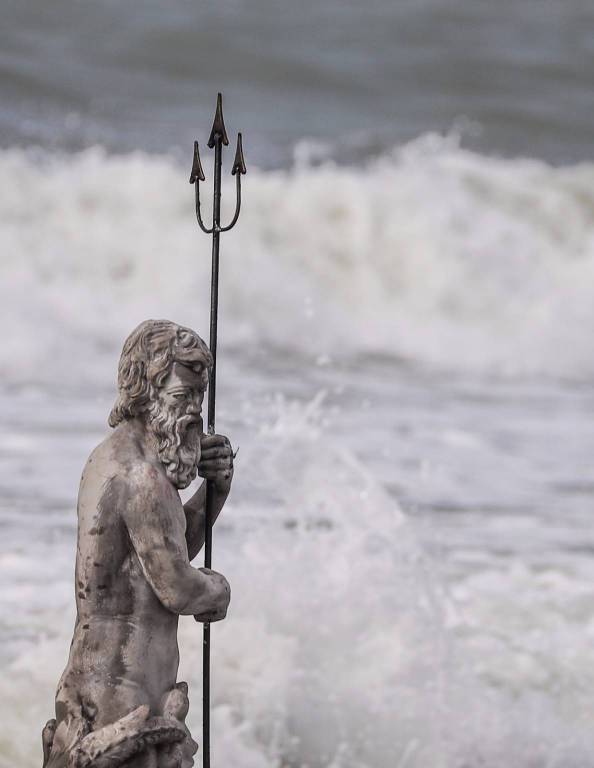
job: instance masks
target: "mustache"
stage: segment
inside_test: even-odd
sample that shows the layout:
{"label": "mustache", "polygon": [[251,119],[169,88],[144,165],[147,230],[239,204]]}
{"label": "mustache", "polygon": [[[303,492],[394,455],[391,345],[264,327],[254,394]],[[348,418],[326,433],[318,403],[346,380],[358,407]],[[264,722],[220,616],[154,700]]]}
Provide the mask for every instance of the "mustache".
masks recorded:
{"label": "mustache", "polygon": [[185,414],[176,418],[176,423],[179,429],[184,431],[191,426],[196,425],[200,426],[200,434],[203,435],[203,420],[201,416],[194,414]]}

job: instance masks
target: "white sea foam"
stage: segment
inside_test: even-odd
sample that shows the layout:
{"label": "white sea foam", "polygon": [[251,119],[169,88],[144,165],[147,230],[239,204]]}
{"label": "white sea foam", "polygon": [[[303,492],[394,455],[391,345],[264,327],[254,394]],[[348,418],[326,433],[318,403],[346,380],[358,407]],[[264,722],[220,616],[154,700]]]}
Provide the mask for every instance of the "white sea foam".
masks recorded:
{"label": "white sea foam", "polygon": [[[554,168],[537,161],[492,159],[463,150],[452,140],[428,135],[362,168],[297,163],[292,170],[262,173],[252,169],[245,178],[244,209],[237,229],[225,236],[222,267],[222,343],[270,344],[296,350],[315,350],[316,355],[375,351],[431,364],[507,373],[591,374],[594,368],[589,348],[594,326],[594,165]],[[0,152],[2,284],[0,288],[5,331],[0,363],[7,379],[39,377],[39,364],[50,380],[73,353],[78,361],[74,377],[99,377],[101,352],[116,353],[122,338],[136,322],[148,316],[168,316],[201,328],[207,326],[209,242],[196,228],[186,170],[167,158],[144,155],[109,156],[97,148],[72,156],[42,157],[33,152],[11,149]],[[231,215],[232,183],[225,191],[225,218]]]}
{"label": "white sea foam", "polygon": [[[514,381],[510,406],[489,407],[485,383],[453,399],[439,390],[439,376],[405,382],[378,375],[368,424],[361,431],[357,384],[342,408],[340,430],[324,423],[332,412],[319,397],[306,406],[311,381],[267,380],[267,373],[243,360],[225,406],[234,417],[232,436],[242,445],[235,493],[217,526],[215,566],[229,576],[234,594],[229,620],[214,628],[214,763],[247,768],[577,768],[592,764],[593,610],[587,531],[586,403],[556,401],[549,390],[533,401]],[[299,163],[291,170],[247,175],[244,212],[238,229],[224,237],[221,336],[224,344],[268,345],[319,359],[378,352],[468,371],[588,376],[593,370],[587,346],[594,322],[593,271],[594,166],[555,169],[537,162],[494,160],[466,152],[448,140],[427,137],[361,169]],[[97,150],[69,157],[37,158],[33,152],[0,151],[3,341],[0,357],[4,382],[57,382],[62,375],[113,386],[114,362],[126,332],[147,316],[168,316],[202,329],[207,327],[209,243],[196,229],[186,174],[172,160],[139,154],[112,158]],[[52,712],[52,698],[72,632],[72,565],[76,482],[86,455],[104,429],[109,395],[100,404],[87,394],[83,397],[24,389],[2,394],[10,426],[3,436],[2,521],[8,533],[1,549],[3,658],[9,659],[0,680],[0,768],[40,765],[39,729]],[[464,514],[430,514],[448,550],[447,576],[416,541],[414,528],[356,457],[394,467],[387,477],[417,502],[457,504]],[[200,736],[200,630],[191,619],[181,623],[182,676],[192,683],[191,728]],[[571,521],[557,519],[552,485],[567,484],[574,496]],[[278,397],[258,407],[258,394],[273,395],[295,389],[299,405]],[[345,388],[344,375],[321,365],[333,390]]]}
{"label": "white sea foam", "polygon": [[[242,450],[243,487],[217,527],[216,566],[229,576],[234,594],[229,619],[213,628],[213,738],[215,763],[247,768],[498,768],[507,764],[519,768],[581,768],[591,762],[592,709],[589,705],[594,684],[593,601],[588,579],[552,566],[535,570],[516,560],[502,565],[485,557],[482,568],[465,568],[448,596],[416,541],[411,525],[349,451],[333,442],[320,426],[320,397],[307,407],[279,401],[276,412]],[[14,592],[21,583],[21,613],[15,600],[9,613],[26,634],[20,638],[20,649],[0,679],[0,768],[35,768],[40,762],[39,728],[52,713],[52,695],[67,652],[73,617],[70,552],[59,541],[51,558],[22,553],[9,556],[0,565]],[[191,726],[200,741],[200,627],[187,617],[180,626],[181,676],[192,684]],[[521,521],[484,521],[495,538],[497,525],[504,525],[507,536],[521,535]]]}
{"label": "white sea foam", "polygon": [[[217,565],[233,583],[233,619],[213,629],[215,640],[214,737],[218,760],[247,768],[267,768],[280,765],[361,766],[389,768],[410,742],[423,738],[422,755],[434,755],[439,723],[424,725],[414,709],[393,720],[401,696],[416,702],[415,685],[421,686],[424,700],[437,708],[441,691],[435,681],[441,659],[436,624],[439,613],[424,576],[418,550],[398,509],[346,450],[329,447],[320,428],[318,400],[305,411],[291,404],[280,406],[278,416],[261,429],[243,455],[252,492],[260,501],[275,496],[273,516],[246,503],[226,515],[244,522],[218,534]],[[0,716],[6,733],[0,745],[0,765],[36,766],[40,744],[32,736],[52,713],[51,694],[66,656],[73,617],[64,556],[51,558],[55,573],[48,607],[46,589],[36,583],[34,554],[8,557],[0,566],[10,583],[27,582],[19,597],[27,607],[26,627],[38,638],[45,620],[49,631],[43,642],[22,640],[20,649],[0,683]],[[190,679],[193,693],[192,727],[199,736],[200,627],[190,618],[181,622],[181,679]],[[372,518],[375,525],[361,525]]]}

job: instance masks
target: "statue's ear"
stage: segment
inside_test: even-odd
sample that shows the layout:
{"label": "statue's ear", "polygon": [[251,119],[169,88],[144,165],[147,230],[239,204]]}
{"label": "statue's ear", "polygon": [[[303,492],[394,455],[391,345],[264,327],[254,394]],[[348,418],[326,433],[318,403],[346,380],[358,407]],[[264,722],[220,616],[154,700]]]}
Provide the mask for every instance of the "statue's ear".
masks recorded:
{"label": "statue's ear", "polygon": [[141,397],[148,388],[147,374],[145,362],[140,358],[135,360],[130,360],[126,369],[121,377],[120,388],[125,390],[129,397],[136,398]]}
{"label": "statue's ear", "polygon": [[121,363],[118,373],[118,386],[119,392],[117,400],[110,416],[109,422],[113,426],[124,418],[134,417],[143,412],[150,399],[151,390],[145,358],[138,356],[130,356],[125,362]]}

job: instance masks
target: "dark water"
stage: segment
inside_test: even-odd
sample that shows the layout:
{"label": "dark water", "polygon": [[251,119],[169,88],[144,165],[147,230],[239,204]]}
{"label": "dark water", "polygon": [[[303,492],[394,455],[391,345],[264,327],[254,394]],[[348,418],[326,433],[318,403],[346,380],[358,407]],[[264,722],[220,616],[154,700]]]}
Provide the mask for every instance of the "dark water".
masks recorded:
{"label": "dark water", "polygon": [[226,95],[228,130],[244,130],[250,160],[266,167],[287,163],[298,140],[309,138],[330,143],[340,161],[355,160],[426,132],[461,129],[465,143],[482,151],[542,157],[559,163],[591,158],[594,67],[594,4],[586,0],[370,0],[364,3],[341,0],[287,2],[232,0],[224,3],[144,0],[133,5],[106,0],[97,3],[56,0],[52,2],[4,0],[0,36],[0,146],[33,144],[70,150],[97,143],[119,152],[139,147],[155,153],[177,148],[185,152],[195,137],[207,133],[217,89]]}

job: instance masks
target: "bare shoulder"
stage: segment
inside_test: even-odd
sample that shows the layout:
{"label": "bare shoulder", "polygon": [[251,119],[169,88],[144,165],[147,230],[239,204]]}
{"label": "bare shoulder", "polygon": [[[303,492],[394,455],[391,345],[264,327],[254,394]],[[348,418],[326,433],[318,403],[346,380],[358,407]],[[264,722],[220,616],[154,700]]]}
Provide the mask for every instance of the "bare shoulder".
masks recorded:
{"label": "bare shoulder", "polygon": [[84,469],[80,489],[109,487],[111,494],[124,495],[130,499],[136,498],[140,495],[153,494],[160,497],[170,492],[169,483],[164,472],[160,466],[146,457],[133,434],[125,429],[116,428],[91,453]]}
{"label": "bare shoulder", "polygon": [[132,477],[137,467],[143,463],[147,463],[141,448],[132,431],[126,429],[123,424],[108,434],[102,442],[97,445],[90,455],[85,468],[87,474],[93,473],[102,474],[108,477],[116,475],[123,478],[128,476]]}

